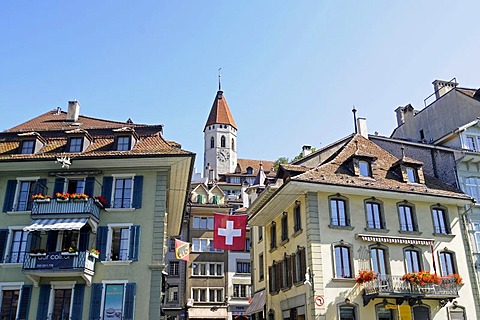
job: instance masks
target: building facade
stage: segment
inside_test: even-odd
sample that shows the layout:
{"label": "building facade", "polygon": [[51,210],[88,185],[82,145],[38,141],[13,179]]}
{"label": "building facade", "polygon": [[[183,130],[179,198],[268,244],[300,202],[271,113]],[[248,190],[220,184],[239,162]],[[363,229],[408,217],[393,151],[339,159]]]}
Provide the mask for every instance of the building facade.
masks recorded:
{"label": "building facade", "polygon": [[79,102],[71,101],[66,113],[59,109],[47,112],[26,122],[0,133],[0,202],[4,204],[0,226],[0,279],[2,319],[160,319],[160,305],[162,294],[162,272],[164,268],[165,239],[169,236],[177,236],[180,232],[194,158],[192,153],[182,150],[179,144],[163,139],[162,125],[141,125],[128,121],[124,123],[79,115]]}

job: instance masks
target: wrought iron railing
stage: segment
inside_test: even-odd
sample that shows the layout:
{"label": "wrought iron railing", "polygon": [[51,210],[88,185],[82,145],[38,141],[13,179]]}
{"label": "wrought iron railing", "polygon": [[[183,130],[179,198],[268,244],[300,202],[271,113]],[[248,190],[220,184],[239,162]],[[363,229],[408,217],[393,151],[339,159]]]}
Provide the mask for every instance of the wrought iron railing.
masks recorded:
{"label": "wrought iron railing", "polygon": [[26,270],[62,271],[60,272],[69,271],[79,271],[86,270],[94,273],[95,262],[95,258],[88,252],[64,253],[66,252],[49,252],[45,254],[36,254],[26,253],[23,264],[23,270],[28,271]]}
{"label": "wrought iron railing", "polygon": [[34,201],[31,212],[32,216],[50,215],[61,214],[66,214],[81,215],[88,214],[94,216],[98,221],[100,218],[100,209],[99,207],[92,198],[84,200],[84,199],[75,200],[71,199],[64,201],[56,199],[50,199],[47,201]]}
{"label": "wrought iron railing", "polygon": [[402,276],[382,275],[377,275],[376,279],[363,283],[364,293],[366,295],[397,295],[401,294],[412,295],[420,295],[440,297],[447,297],[458,296],[458,287],[454,278],[441,278],[441,284],[436,284],[428,283],[424,285],[413,284],[406,281],[402,280]]}

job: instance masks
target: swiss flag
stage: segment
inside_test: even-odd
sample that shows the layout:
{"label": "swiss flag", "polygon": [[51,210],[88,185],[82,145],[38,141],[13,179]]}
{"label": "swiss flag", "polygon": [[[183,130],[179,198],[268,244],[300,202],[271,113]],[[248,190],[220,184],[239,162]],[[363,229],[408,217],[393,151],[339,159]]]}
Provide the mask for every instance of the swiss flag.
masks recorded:
{"label": "swiss flag", "polygon": [[246,243],[246,231],[247,215],[229,215],[214,213],[214,238],[213,245],[215,249],[230,250],[244,251]]}

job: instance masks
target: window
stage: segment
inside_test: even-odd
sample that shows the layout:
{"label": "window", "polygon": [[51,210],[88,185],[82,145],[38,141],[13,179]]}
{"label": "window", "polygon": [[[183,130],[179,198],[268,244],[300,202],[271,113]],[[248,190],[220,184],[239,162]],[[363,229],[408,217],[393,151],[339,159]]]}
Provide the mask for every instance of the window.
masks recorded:
{"label": "window", "polygon": [[179,274],[179,262],[177,261],[173,261],[169,262],[169,275],[174,276],[178,276]]}
{"label": "window", "polygon": [[263,240],[263,228],[264,227],[261,226],[257,227],[258,233],[258,238],[259,242]]}
{"label": "window", "polygon": [[254,173],[254,169],[253,168],[249,166],[248,168],[247,166],[246,173],[249,174],[253,174]]}
{"label": "window", "polygon": [[298,247],[298,248],[292,259],[294,260],[293,277],[293,281],[296,283],[302,282],[305,280],[305,276],[307,271],[306,264],[306,260],[305,247]]}
{"label": "window", "polygon": [[133,177],[127,178],[115,178],[113,205],[114,208],[130,208],[132,201],[133,181]]}
{"label": "window", "polygon": [[241,182],[240,177],[229,177],[229,179],[230,183],[235,184],[240,184]]}
{"label": "window", "polygon": [[223,268],[223,263],[205,262],[199,262],[197,263],[192,263],[192,275],[195,276],[222,276],[224,275]]}
{"label": "window", "polygon": [[114,228],[112,229],[111,260],[116,261],[120,260],[123,261],[128,260],[129,238],[130,231],[128,227],[122,228]]}
{"label": "window", "polygon": [[32,154],[34,153],[35,141],[36,140],[23,140],[21,143],[20,154]]}
{"label": "window", "polygon": [[60,243],[58,244],[57,245],[57,250],[65,251],[69,249],[71,247],[77,249],[78,249],[80,231],[76,230],[64,230],[59,233],[60,236],[56,240]]}
{"label": "window", "polygon": [[408,182],[413,183],[418,183],[418,175],[416,169],[415,169],[411,167],[406,167],[406,169],[405,169],[407,174]]}
{"label": "window", "polygon": [[20,295],[20,291],[21,290],[18,289],[14,290],[2,290],[1,292],[2,296],[1,307],[1,319],[9,320],[18,319],[17,314],[18,303],[19,301]]}
{"label": "window", "polygon": [[211,137],[210,142],[210,148],[214,148],[215,146],[214,137]]}
{"label": "window", "polygon": [[28,232],[21,230],[11,230],[10,250],[5,262],[14,263],[23,263],[26,251],[27,241]]}
{"label": "window", "polygon": [[334,247],[335,267],[335,278],[353,278],[351,267],[351,260],[350,247],[342,245],[338,245]]}
{"label": "window", "polygon": [[346,207],[346,201],[341,199],[333,198],[331,199],[330,200],[330,209],[331,225],[334,226],[349,226],[350,222],[347,216]]}
{"label": "window", "polygon": [[108,226],[99,226],[97,229],[97,243],[96,245],[100,252],[100,260],[117,261],[134,261],[138,260],[140,237],[140,225],[117,224],[113,224]]}
{"label": "window", "polygon": [[456,273],[456,270],[454,261],[454,253],[450,252],[443,251],[439,253],[440,258],[441,270],[441,275],[445,277]]}
{"label": "window", "polygon": [[405,205],[401,204],[403,205],[398,205],[399,216],[400,220],[400,230],[403,231],[417,231],[417,229],[415,221],[412,207],[408,205]]}
{"label": "window", "polygon": [[197,302],[222,302],[224,301],[223,292],[223,288],[192,288],[192,296],[194,301]]}
{"label": "window", "polygon": [[82,152],[83,150],[83,138],[81,137],[76,137],[74,138],[70,138],[69,141],[69,148],[68,152]]}
{"label": "window", "polygon": [[221,147],[224,148],[226,147],[226,140],[225,136],[222,135],[221,138]]}
{"label": "window", "polygon": [[466,146],[468,150],[475,151],[479,151],[480,139],[480,137],[474,136],[467,136],[466,139]]}
{"label": "window", "polygon": [[232,151],[235,151],[235,142],[233,138],[231,140],[231,147]]}
{"label": "window", "polygon": [[480,253],[480,223],[474,223],[473,225],[474,237],[476,245],[476,249],[475,253]]}
{"label": "window", "polygon": [[372,269],[375,273],[376,274],[380,275],[384,275],[388,274],[387,269],[387,259],[386,250],[385,248],[377,247],[371,247],[370,250]]}
{"label": "window", "polygon": [[238,273],[249,274],[251,269],[251,262],[241,261],[237,261],[236,264],[236,273]]}
{"label": "window", "polygon": [[250,238],[246,238],[245,241],[245,252],[250,252],[251,248],[251,240]]}
{"label": "window", "polygon": [[381,210],[380,205],[379,203],[373,202],[366,202],[367,220],[367,228],[376,229],[384,229],[385,227]]}
{"label": "window", "polygon": [[179,295],[178,294],[178,286],[174,286],[170,285],[168,289],[168,294],[167,296],[168,302],[177,302],[178,300]]}
{"label": "window", "polygon": [[284,212],[284,213],[281,220],[281,238],[282,242],[286,241],[289,239],[288,236],[288,216],[286,212]]}
{"label": "window", "polygon": [[300,205],[301,204],[297,203],[294,209],[294,232],[297,232],[301,230],[302,229],[301,222],[301,212]]}
{"label": "window", "polygon": [[32,204],[33,203],[32,196],[35,193],[34,190],[35,181],[18,181],[17,189],[16,202],[16,207],[15,211],[26,211],[31,210]]}
{"label": "window", "polygon": [[353,320],[358,319],[356,316],[357,313],[356,308],[357,310],[356,305],[350,304],[344,304],[338,306],[339,318],[341,320]]}
{"label": "window", "polygon": [[[127,304],[129,299],[126,293],[127,289],[125,284],[106,284],[105,287],[103,317],[103,319],[108,319],[113,318],[112,315],[113,314],[117,315],[118,314],[127,318],[126,313]],[[133,300],[129,303],[133,305]],[[131,283],[126,285],[132,285]]]}
{"label": "window", "polygon": [[[386,307],[388,303],[380,303],[382,304],[378,304],[375,306],[376,312],[376,319],[379,320],[396,320],[395,314],[395,310],[390,308],[388,310]],[[391,307],[396,307],[395,305],[391,304],[388,305]]]}
{"label": "window", "polygon": [[250,297],[250,287],[249,285],[239,284],[235,284],[233,285],[234,289],[233,297],[240,298],[246,298]]}
{"label": "window", "polygon": [[52,315],[52,319],[70,319],[70,307],[72,296],[72,289],[65,289],[54,289],[53,311]]}
{"label": "window", "polygon": [[434,233],[441,234],[449,234],[448,218],[447,217],[446,212],[444,209],[440,208],[432,208],[433,221],[434,227]]}
{"label": "window", "polygon": [[117,138],[117,151],[127,151],[131,150],[131,137],[129,136],[120,136],[118,137]]}
{"label": "window", "polygon": [[174,252],[175,250],[175,240],[174,238],[170,238],[169,241],[169,250],[170,252]]}
{"label": "window", "polygon": [[406,267],[406,272],[409,273],[418,272],[422,270],[421,265],[421,256],[418,250],[412,249],[408,249],[404,250],[405,263]]}
{"label": "window", "polygon": [[68,179],[67,182],[67,188],[66,192],[71,193],[84,193],[85,191],[85,180],[84,178],[81,178],[77,179]]}
{"label": "window", "polygon": [[276,225],[273,221],[270,227],[270,247],[271,249],[275,249],[277,247],[276,240]]}
{"label": "window", "polygon": [[466,320],[466,317],[465,308],[457,305],[456,306],[450,307],[448,308],[449,318],[451,320]]}
{"label": "window", "polygon": [[259,256],[259,270],[258,268],[259,275],[259,279],[261,282],[264,278],[264,258],[263,253],[260,253]]}
{"label": "window", "polygon": [[475,177],[470,177],[465,179],[465,192],[469,195],[473,197],[478,202],[480,198],[479,197],[479,191],[480,183],[480,179]]}
{"label": "window", "polygon": [[215,249],[213,246],[213,239],[203,238],[193,238],[193,242],[192,251],[195,252],[223,252],[223,250],[219,249]]}
{"label": "window", "polygon": [[429,307],[422,305],[417,305],[412,307],[413,319],[426,319],[424,320],[431,319],[430,314]]}
{"label": "window", "polygon": [[91,287],[91,296],[89,319],[112,319],[116,318],[129,319],[133,319],[134,307],[136,292],[136,283],[129,283],[119,280],[121,281],[104,281],[104,283],[93,283]]}
{"label": "window", "polygon": [[213,230],[214,226],[214,218],[212,217],[194,217],[193,220],[193,227],[194,229],[198,229]]}
{"label": "window", "polygon": [[358,160],[359,171],[359,175],[365,177],[370,177],[371,175],[370,170],[370,166],[369,162],[368,162],[364,160],[360,160],[359,162]]}

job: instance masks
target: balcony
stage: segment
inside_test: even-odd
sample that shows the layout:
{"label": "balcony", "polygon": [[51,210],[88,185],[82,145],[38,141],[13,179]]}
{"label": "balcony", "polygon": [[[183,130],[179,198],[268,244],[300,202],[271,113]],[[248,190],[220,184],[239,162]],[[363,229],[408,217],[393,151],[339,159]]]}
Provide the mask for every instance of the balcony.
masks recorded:
{"label": "balcony", "polygon": [[439,300],[441,306],[443,307],[447,301],[451,301],[458,297],[458,286],[454,279],[450,278],[442,278],[441,284],[426,284],[423,286],[416,285],[402,280],[402,276],[383,275],[379,275],[376,279],[363,283],[363,295],[364,307],[372,300],[376,298],[397,298],[397,304],[402,304],[406,299],[409,303],[413,303],[421,299]]}
{"label": "balcony", "polygon": [[23,273],[37,285],[42,277],[80,277],[84,278],[87,284],[91,284],[94,273],[95,265],[95,259],[90,252],[77,252],[73,254],[70,254],[62,252],[49,252],[45,254],[34,254],[26,253],[23,265]]}
{"label": "balcony", "polygon": [[60,215],[69,215],[69,217],[73,216],[77,218],[85,217],[88,218],[94,218],[98,222],[100,218],[100,209],[99,204],[96,203],[94,199],[90,198],[85,200],[83,199],[75,200],[71,199],[65,200],[54,199],[42,200],[38,200],[34,201],[31,212],[32,218],[36,219],[39,218],[54,217]]}

